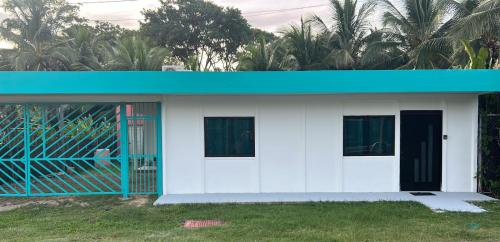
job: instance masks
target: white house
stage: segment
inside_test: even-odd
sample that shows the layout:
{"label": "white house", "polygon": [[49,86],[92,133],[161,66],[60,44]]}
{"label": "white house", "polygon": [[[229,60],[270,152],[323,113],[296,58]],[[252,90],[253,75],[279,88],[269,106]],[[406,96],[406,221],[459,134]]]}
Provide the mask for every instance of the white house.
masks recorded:
{"label": "white house", "polygon": [[[217,194],[302,193],[432,191],[455,192],[477,192],[478,96],[483,93],[500,91],[500,71],[433,70],[429,71],[329,71],[307,72],[239,72],[235,73],[155,72],[69,73],[46,74],[40,77],[33,73],[15,74],[0,74],[7,78],[0,87],[0,103],[70,103],[74,102],[97,103],[160,103],[156,112],[161,125],[155,126],[158,137],[144,135],[145,139],[158,139],[153,153],[157,154],[158,193],[164,196],[184,194]],[[122,188],[131,191],[133,185],[124,188],[123,181],[131,177],[122,177]],[[16,87],[22,78],[28,85]],[[64,83],[73,79],[73,84]]]}
{"label": "white house", "polygon": [[164,185],[164,194],[205,193],[268,193],[291,192],[386,192],[409,191],[440,191],[471,192],[476,190],[477,130],[478,109],[477,94],[324,94],[326,95],[262,96],[164,96],[164,164],[165,168]]}

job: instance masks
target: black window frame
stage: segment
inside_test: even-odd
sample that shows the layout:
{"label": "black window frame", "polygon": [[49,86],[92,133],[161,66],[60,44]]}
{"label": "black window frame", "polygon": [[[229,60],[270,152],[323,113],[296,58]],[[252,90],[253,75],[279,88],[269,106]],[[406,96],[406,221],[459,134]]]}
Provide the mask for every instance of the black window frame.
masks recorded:
{"label": "black window frame", "polygon": [[[345,157],[370,157],[368,156],[377,157],[391,157],[395,156],[396,137],[396,116],[394,115],[345,115],[347,116],[343,116],[343,142],[342,149],[344,158]],[[346,151],[346,142],[347,135],[346,137],[347,128],[346,121],[350,118],[385,118],[391,118],[392,120],[393,127],[392,134],[392,148],[389,153],[380,154],[366,153],[358,154],[360,153],[354,154],[347,154]],[[368,128],[364,130],[364,134],[365,132],[369,132],[370,128]],[[366,134],[363,135],[367,136]]]}
{"label": "black window frame", "polygon": [[[255,117],[253,116],[208,116],[204,117],[204,157],[207,158],[255,158],[256,156],[256,151],[255,128]],[[209,138],[207,134],[208,124],[207,120],[209,120],[210,119],[243,119],[247,120],[249,119],[252,121],[251,140],[253,144],[252,149],[250,154],[223,154],[225,155],[217,154],[208,154],[208,146]]]}

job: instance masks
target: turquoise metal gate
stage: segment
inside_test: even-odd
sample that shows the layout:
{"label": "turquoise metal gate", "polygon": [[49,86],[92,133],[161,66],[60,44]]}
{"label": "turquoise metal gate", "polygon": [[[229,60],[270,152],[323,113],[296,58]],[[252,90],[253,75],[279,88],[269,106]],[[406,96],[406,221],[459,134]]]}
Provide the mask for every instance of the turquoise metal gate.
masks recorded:
{"label": "turquoise metal gate", "polygon": [[23,105],[2,105],[0,113],[0,196],[17,196],[27,194],[27,187],[25,184],[27,168],[25,154],[26,135],[25,133],[26,127],[24,107]]}
{"label": "turquoise metal gate", "polygon": [[161,162],[159,162],[161,155],[158,151],[161,151],[161,122],[159,114],[160,105],[151,105],[147,103],[136,103],[127,106],[127,112],[128,136],[129,144],[128,148],[129,162],[128,164],[129,194],[154,194],[161,190],[161,174],[158,172],[161,171]]}
{"label": "turquoise metal gate", "polygon": [[[130,194],[153,194],[162,190],[157,184],[161,177],[160,168],[161,140],[158,135],[160,123],[159,104],[153,103],[129,104],[95,103],[93,104],[12,104],[0,105],[0,196],[43,196],[120,194],[126,197]],[[136,147],[143,147],[138,151]]]}

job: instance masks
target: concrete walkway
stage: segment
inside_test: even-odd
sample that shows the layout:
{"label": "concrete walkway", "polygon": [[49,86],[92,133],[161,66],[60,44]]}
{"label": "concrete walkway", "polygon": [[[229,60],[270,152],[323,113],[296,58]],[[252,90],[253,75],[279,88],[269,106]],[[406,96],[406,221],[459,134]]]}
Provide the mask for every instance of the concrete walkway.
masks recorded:
{"label": "concrete walkway", "polygon": [[485,210],[466,201],[490,201],[494,199],[484,195],[476,193],[456,193],[434,192],[435,196],[416,196],[406,192],[394,192],[392,193],[258,193],[254,194],[250,193],[238,194],[174,194],[164,195],[154,202],[155,205],[190,204],[213,203],[266,203],[289,202],[310,202],[314,201],[343,202],[360,202],[365,201],[369,202],[382,201],[412,201],[421,203],[434,211],[442,211],[465,212],[478,213],[485,212]]}

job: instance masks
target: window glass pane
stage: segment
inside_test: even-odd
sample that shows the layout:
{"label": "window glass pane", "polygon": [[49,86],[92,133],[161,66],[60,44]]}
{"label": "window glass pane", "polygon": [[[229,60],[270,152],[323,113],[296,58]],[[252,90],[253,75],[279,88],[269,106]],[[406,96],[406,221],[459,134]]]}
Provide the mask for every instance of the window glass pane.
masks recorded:
{"label": "window glass pane", "polygon": [[395,116],[346,116],[344,119],[344,134],[343,138],[344,144],[343,150],[344,156],[385,156],[394,155],[394,143],[395,121]]}
{"label": "window glass pane", "polygon": [[239,117],[235,118],[229,117],[205,117],[205,157],[255,157],[254,125],[254,117]]}

